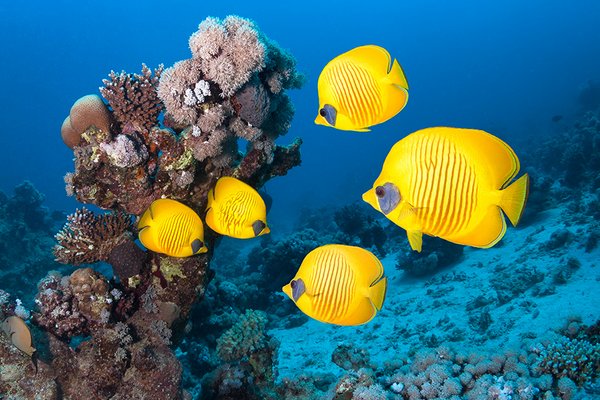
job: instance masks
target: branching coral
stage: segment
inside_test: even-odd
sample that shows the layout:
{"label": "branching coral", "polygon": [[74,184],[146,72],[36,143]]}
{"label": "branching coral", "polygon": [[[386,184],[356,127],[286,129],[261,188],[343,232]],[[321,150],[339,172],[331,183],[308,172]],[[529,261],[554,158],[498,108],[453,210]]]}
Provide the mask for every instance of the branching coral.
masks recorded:
{"label": "branching coral", "polygon": [[164,68],[162,64],[152,71],[143,63],[141,74],[129,74],[124,71],[117,73],[111,71],[108,79],[102,80],[105,86],[100,88],[101,94],[108,102],[112,110],[112,114],[120,126],[123,133],[139,132],[147,135],[152,127],[158,125],[158,117],[163,108],[163,104],[158,98],[156,90],[162,72]]}
{"label": "branching coral", "polygon": [[555,342],[550,343],[540,351],[537,368],[543,373],[551,374],[556,379],[567,377],[580,386],[598,377],[600,373],[600,344],[593,344],[586,340],[580,339],[572,339],[565,337],[561,337]]}
{"label": "branching coral", "polygon": [[53,250],[57,261],[66,264],[78,265],[108,260],[110,254],[113,249],[131,237],[133,228],[131,219],[128,215],[121,213],[112,213],[97,215],[83,207],[67,217],[67,222],[61,231],[56,234],[57,244]]}

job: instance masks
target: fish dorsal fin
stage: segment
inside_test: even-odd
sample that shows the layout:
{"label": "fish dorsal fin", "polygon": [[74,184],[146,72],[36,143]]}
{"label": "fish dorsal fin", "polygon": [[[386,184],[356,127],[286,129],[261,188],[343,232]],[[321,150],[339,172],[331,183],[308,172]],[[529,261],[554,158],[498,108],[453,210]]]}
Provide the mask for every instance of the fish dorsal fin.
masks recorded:
{"label": "fish dorsal fin", "polygon": [[500,139],[489,133],[482,130],[440,127],[426,129],[425,131],[431,129],[431,134],[446,138],[455,144],[459,150],[462,150],[468,158],[476,163],[476,167],[478,171],[487,171],[484,179],[490,182],[492,187],[489,189],[504,189],[517,174],[520,168],[520,163],[513,149],[507,144]]}
{"label": "fish dorsal fin", "polygon": [[391,56],[387,50],[377,45],[367,45],[363,46],[357,47],[339,56],[349,61],[350,60],[362,65],[367,65],[384,76],[389,73],[391,65]]}

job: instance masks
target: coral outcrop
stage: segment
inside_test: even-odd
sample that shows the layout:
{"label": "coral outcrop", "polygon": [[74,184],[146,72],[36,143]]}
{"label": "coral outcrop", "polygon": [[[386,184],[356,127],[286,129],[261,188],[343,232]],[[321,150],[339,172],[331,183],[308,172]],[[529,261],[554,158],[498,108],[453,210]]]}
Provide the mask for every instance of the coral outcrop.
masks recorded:
{"label": "coral outcrop", "polygon": [[[47,398],[92,399],[181,399],[190,397],[182,388],[182,369],[171,347],[183,339],[192,305],[202,296],[214,274],[208,265],[216,248],[218,234],[206,231],[205,239],[209,253],[178,259],[141,248],[135,241],[134,218],[144,212],[152,201],[161,198],[170,198],[185,203],[203,217],[209,191],[220,176],[236,176],[258,189],[271,177],[285,175],[290,168],[300,164],[300,139],[287,147],[276,145],[275,140],[289,130],[294,109],[284,90],[301,87],[302,77],[296,72],[294,58],[260,32],[253,21],[231,16],[221,20],[209,17],[190,38],[191,58],[164,69],[162,65],[153,70],[143,64],[141,73],[111,72],[99,91],[107,103],[97,95],[86,96],[75,103],[61,130],[63,141],[74,150],[75,170],[65,176],[66,190],[80,201],[109,211],[104,213],[82,208],[67,217],[67,222],[55,237],[54,254],[58,262],[82,267],[69,274],[51,272],[39,284],[33,321],[47,336],[42,349],[46,363],[41,367],[51,375]],[[230,363],[230,373],[241,374],[258,386],[273,386],[276,348],[265,333],[266,318],[258,312],[246,314],[234,332],[243,331],[250,342],[245,350],[237,346],[227,353],[227,343],[237,339],[231,334],[219,342],[223,361]],[[106,276],[87,265],[107,262],[113,269]],[[15,314],[19,307],[12,305],[2,309],[7,316]],[[2,393],[20,393],[13,384]],[[239,138],[247,143],[247,149],[238,149]],[[4,357],[5,345],[0,344],[0,357]],[[229,371],[224,366],[219,373],[225,377]]]}

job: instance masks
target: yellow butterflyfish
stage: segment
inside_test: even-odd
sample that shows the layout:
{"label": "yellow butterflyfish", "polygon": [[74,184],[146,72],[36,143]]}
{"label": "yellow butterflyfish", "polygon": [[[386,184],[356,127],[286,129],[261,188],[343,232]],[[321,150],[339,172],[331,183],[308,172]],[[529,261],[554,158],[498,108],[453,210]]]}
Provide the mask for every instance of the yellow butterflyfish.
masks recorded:
{"label": "yellow butterflyfish", "polygon": [[289,284],[285,285],[282,289],[294,302],[300,310],[310,317],[322,322],[340,325],[357,325],[364,324],[370,321],[382,307],[385,297],[387,285],[387,279],[384,275],[383,265],[371,252],[359,247],[336,244],[331,244],[316,248],[307,254],[295,276]]}
{"label": "yellow butterflyfish", "polygon": [[174,257],[188,257],[193,255],[207,252],[207,248],[204,243],[204,229],[202,221],[196,212],[184,204],[172,199],[158,199],[153,202],[141,217],[138,223],[138,235],[141,242],[145,247],[152,251],[165,254]]}
{"label": "yellow butterflyfish", "polygon": [[336,57],[327,64],[321,73],[318,80],[319,112],[315,120],[316,124],[333,127],[340,130],[363,131],[369,131],[369,127],[386,121],[400,112],[408,102],[408,83],[401,67],[397,60],[393,60],[387,50],[375,45],[367,45],[355,48]]}
{"label": "yellow butterflyfish", "polygon": [[406,231],[412,250],[421,251],[423,233],[441,238],[454,243],[482,248],[493,247],[504,235],[507,229],[504,213],[508,217],[513,226],[517,225],[524,209],[528,194],[529,177],[526,173],[512,183],[520,168],[520,163],[513,149],[500,139],[482,130],[441,127],[435,127],[414,132],[397,142],[387,155],[380,174],[369,191],[363,194],[362,199]]}
{"label": "yellow butterflyfish", "polygon": [[208,198],[206,220],[207,225],[214,231],[220,234],[241,239],[253,238],[271,232],[266,222],[266,205],[259,193],[249,185],[235,178],[226,176],[219,178],[214,188],[209,191]]}

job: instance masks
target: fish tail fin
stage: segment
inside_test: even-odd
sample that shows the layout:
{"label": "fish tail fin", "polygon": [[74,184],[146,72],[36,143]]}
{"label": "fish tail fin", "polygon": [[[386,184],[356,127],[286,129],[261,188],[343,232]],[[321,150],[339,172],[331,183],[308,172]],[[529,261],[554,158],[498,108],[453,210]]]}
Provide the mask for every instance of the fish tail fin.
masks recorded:
{"label": "fish tail fin", "polygon": [[207,202],[206,211],[211,208],[213,202],[215,197],[214,196],[214,189],[210,189],[208,193],[207,200]]}
{"label": "fish tail fin", "polygon": [[388,78],[391,84],[393,84],[403,88],[403,89],[408,90],[409,88],[407,80],[403,70],[401,66],[395,58],[392,65],[392,66],[388,74]]}
{"label": "fish tail fin", "polygon": [[387,288],[387,277],[384,277],[378,281],[370,287],[369,297],[375,307],[379,311],[382,307],[385,299]]}
{"label": "fish tail fin", "polygon": [[137,225],[138,229],[138,231],[141,231],[146,228],[152,225],[153,218],[152,203],[142,215],[139,220]]}
{"label": "fish tail fin", "polygon": [[528,174],[524,174],[524,175],[508,186],[508,187],[501,191],[501,195],[500,206],[511,222],[513,226],[517,225],[522,215],[526,201],[527,201],[529,189],[529,178]]}

